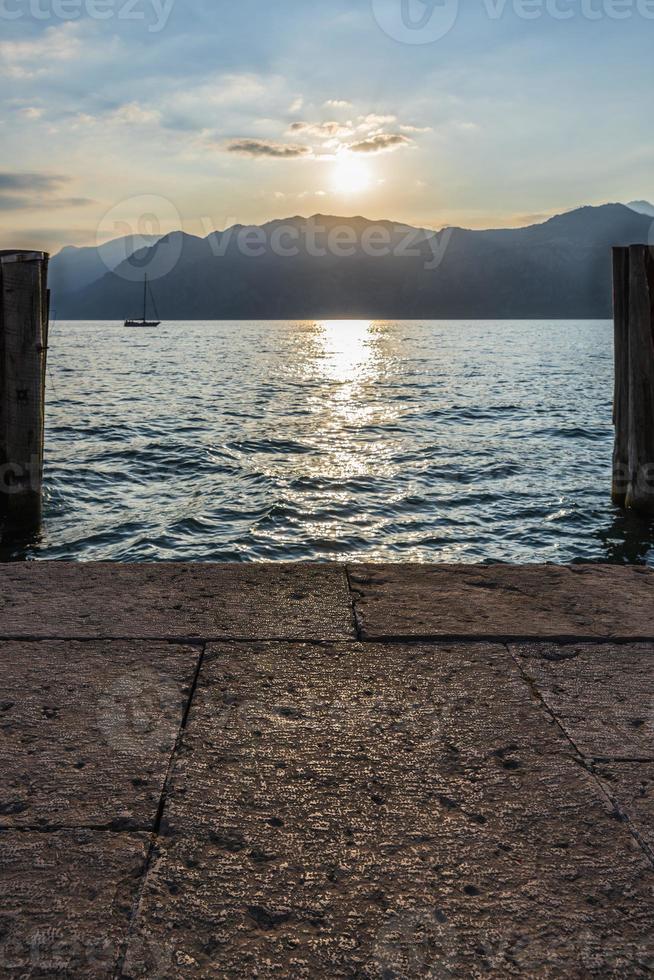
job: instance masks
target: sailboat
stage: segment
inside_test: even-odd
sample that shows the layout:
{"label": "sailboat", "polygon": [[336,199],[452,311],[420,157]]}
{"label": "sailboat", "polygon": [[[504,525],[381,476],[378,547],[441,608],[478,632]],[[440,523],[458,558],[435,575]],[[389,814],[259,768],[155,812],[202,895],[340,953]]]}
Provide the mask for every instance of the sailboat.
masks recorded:
{"label": "sailboat", "polygon": [[[154,328],[160,326],[161,320],[151,321],[147,320],[147,309],[148,283],[147,274],[145,274],[144,279],[143,308],[143,317],[141,320],[135,319],[126,319],[124,323],[125,327],[148,328]],[[150,289],[152,301],[155,311],[157,316],[156,305]]]}

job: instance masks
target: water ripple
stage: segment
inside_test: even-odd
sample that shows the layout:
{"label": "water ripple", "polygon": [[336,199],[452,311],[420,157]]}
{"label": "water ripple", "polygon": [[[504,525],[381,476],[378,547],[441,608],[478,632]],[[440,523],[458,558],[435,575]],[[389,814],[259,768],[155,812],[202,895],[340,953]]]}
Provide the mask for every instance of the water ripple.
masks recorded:
{"label": "water ripple", "polygon": [[612,356],[612,326],[605,322],[400,322],[352,321],[172,323],[139,338],[115,323],[58,323],[52,330],[48,390],[45,516],[44,533],[15,557],[122,560],[278,560],[575,561],[654,562],[654,525],[615,510],[610,504]]}

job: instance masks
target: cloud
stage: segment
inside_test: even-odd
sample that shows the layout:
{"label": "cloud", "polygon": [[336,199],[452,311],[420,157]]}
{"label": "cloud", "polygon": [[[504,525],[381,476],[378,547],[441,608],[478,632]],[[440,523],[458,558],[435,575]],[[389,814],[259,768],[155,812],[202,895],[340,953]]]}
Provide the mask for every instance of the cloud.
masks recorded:
{"label": "cloud", "polygon": [[377,129],[383,126],[391,125],[397,122],[397,117],[393,114],[381,115],[372,113],[367,115],[359,117],[359,129],[363,131]]}
{"label": "cloud", "polygon": [[86,143],[91,153],[97,153],[100,146],[110,144],[114,146],[123,145],[132,138],[145,139],[145,129],[153,153],[156,137],[165,132],[160,111],[153,108],[147,108],[136,102],[130,102],[119,105],[104,107],[94,112],[74,111],[62,111],[58,116],[50,115],[56,121],[47,126],[46,131],[49,136],[76,134],[78,147]]}
{"label": "cloud", "polygon": [[226,145],[214,141],[213,146],[220,146],[230,152],[255,157],[268,157],[280,159],[305,158],[323,159],[332,158],[344,151],[358,153],[379,154],[414,145],[413,139],[399,132],[389,132],[383,128],[398,121],[396,115],[372,113],[341,122],[332,118],[322,121],[298,120],[291,122],[285,133],[294,139],[288,143],[258,137],[254,135],[233,140]]}
{"label": "cloud", "polygon": [[296,200],[301,201],[315,197],[322,198],[327,196],[326,192],[322,190],[305,190],[295,193],[290,193],[279,191],[275,191],[273,196],[275,200]]}
{"label": "cloud", "polygon": [[4,212],[22,210],[30,209],[32,198],[15,197],[0,192],[0,212]]}
{"label": "cloud", "polygon": [[36,120],[41,118],[44,113],[44,109],[32,106],[28,106],[18,110],[18,114],[24,118],[31,120]]}
{"label": "cloud", "polygon": [[91,198],[81,197],[71,197],[69,198],[59,198],[46,203],[46,207],[58,208],[61,207],[84,207],[97,204],[97,202]]}
{"label": "cloud", "polygon": [[99,125],[104,127],[108,125],[123,126],[140,126],[161,123],[161,114],[158,110],[145,108],[136,102],[130,102],[119,106],[113,110],[95,115],[81,112],[74,115],[68,125],[74,129]]}
{"label": "cloud", "polygon": [[61,243],[95,246],[97,243],[95,229],[85,228],[73,228],[67,222],[64,228],[39,228],[17,229],[13,227],[5,229],[0,229],[0,248],[7,249],[22,248],[39,251],[57,252],[61,247]]}
{"label": "cloud", "polygon": [[306,157],[312,154],[311,147],[295,144],[283,144],[265,140],[255,139],[237,139],[228,143],[226,147],[227,152],[253,157],[264,157],[280,159],[289,159]]}
{"label": "cloud", "polygon": [[[370,114],[357,116],[356,120],[342,123],[334,120],[322,122],[295,121],[289,128],[289,133],[315,143],[312,148],[314,155],[325,154],[332,155],[346,149],[359,153],[379,153],[392,151],[412,144],[413,140],[400,133],[388,133],[382,128],[398,121],[394,114]],[[407,131],[420,132],[417,127],[399,126]]]}
{"label": "cloud", "polygon": [[357,153],[375,154],[394,151],[406,146],[413,145],[413,141],[407,137],[400,134],[390,134],[380,133],[366,139],[350,145],[348,150]]}
{"label": "cloud", "polygon": [[208,110],[219,109],[224,112],[230,109],[245,111],[251,110],[258,112],[270,106],[280,107],[280,103],[287,104],[288,95],[282,78],[275,75],[267,76],[246,72],[221,74],[214,73],[203,78],[195,85],[188,85],[166,92],[165,97],[160,99],[159,106],[180,115],[187,115],[194,119],[198,117],[206,118]]}
{"label": "cloud", "polygon": [[304,105],[304,101],[303,97],[299,96],[292,103],[289,108],[289,113],[294,114],[299,113],[302,109]]}
{"label": "cloud", "polygon": [[466,121],[454,121],[452,124],[452,128],[459,131],[464,132],[473,132],[480,129],[480,125],[474,122]]}
{"label": "cloud", "polygon": [[83,207],[95,202],[87,198],[77,197],[60,198],[56,196],[62,186],[70,182],[67,177],[37,173],[18,174],[9,172],[0,172],[0,212],[27,210],[46,210],[71,207]]}
{"label": "cloud", "polygon": [[94,125],[99,121],[99,117],[94,116],[88,113],[77,113],[72,119],[69,124],[70,128],[75,130],[81,127],[86,127]]}
{"label": "cloud", "polygon": [[322,123],[312,123],[300,121],[292,124],[289,131],[293,133],[300,133],[306,136],[321,139],[345,138],[353,135],[354,131],[350,125],[344,124],[334,121],[329,121]]}
{"label": "cloud", "polygon": [[83,51],[80,35],[79,25],[71,22],[59,26],[47,28],[39,37],[32,40],[8,41],[0,41],[0,76],[4,75],[11,78],[26,79],[45,74],[52,70],[52,66],[57,63],[73,61],[79,57]]}
{"label": "cloud", "polygon": [[67,181],[66,177],[36,173],[25,173],[19,174],[7,172],[0,172],[0,192],[8,192],[14,194],[28,194],[38,192],[55,192],[59,186]]}
{"label": "cloud", "polygon": [[119,124],[138,125],[152,123],[156,123],[160,121],[160,114],[157,110],[151,109],[145,109],[136,102],[132,102],[121,106],[112,113],[109,118],[111,122]]}
{"label": "cloud", "polygon": [[[299,105],[297,99],[294,104],[286,82],[280,75],[258,75],[247,73],[225,75],[212,72],[210,75],[184,85],[175,87],[168,81],[157,91],[139,93],[138,105],[159,112],[161,129],[175,133],[207,135],[205,131],[212,133],[243,134],[244,138],[276,139],[280,129],[287,126],[289,112],[297,110]],[[130,93],[126,101],[131,101],[134,96]]]}
{"label": "cloud", "polygon": [[335,109],[348,109],[353,107],[353,105],[350,101],[346,100],[338,99],[328,99],[324,104],[325,107]]}
{"label": "cloud", "polygon": [[83,207],[97,203],[87,198],[49,198],[26,196],[16,196],[0,192],[0,212],[31,210],[43,211],[56,209]]}

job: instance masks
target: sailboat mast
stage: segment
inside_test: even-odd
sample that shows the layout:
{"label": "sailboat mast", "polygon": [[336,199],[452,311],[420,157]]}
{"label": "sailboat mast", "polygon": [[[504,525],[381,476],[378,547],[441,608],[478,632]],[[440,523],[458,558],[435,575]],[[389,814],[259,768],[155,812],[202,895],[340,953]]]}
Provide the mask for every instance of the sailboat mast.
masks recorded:
{"label": "sailboat mast", "polygon": [[147,273],[145,273],[144,278],[144,287],[143,310],[143,321],[145,324],[147,316],[146,317],[147,311]]}

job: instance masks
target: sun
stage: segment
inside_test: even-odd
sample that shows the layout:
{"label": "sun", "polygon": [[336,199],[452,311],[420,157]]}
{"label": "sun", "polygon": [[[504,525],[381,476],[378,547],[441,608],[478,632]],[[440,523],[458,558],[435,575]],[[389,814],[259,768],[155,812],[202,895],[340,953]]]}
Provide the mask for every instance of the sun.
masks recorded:
{"label": "sun", "polygon": [[351,153],[343,152],[337,156],[333,166],[331,177],[332,191],[341,194],[351,194],[362,193],[370,187],[372,180],[370,169],[366,162]]}

